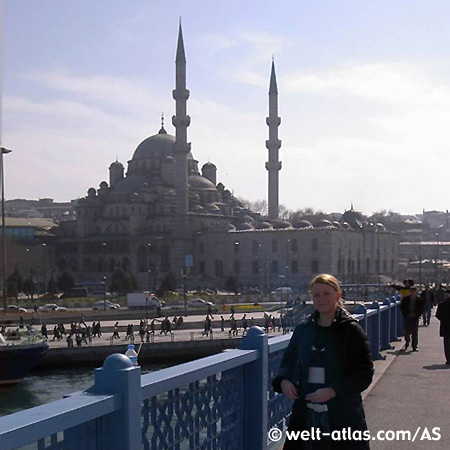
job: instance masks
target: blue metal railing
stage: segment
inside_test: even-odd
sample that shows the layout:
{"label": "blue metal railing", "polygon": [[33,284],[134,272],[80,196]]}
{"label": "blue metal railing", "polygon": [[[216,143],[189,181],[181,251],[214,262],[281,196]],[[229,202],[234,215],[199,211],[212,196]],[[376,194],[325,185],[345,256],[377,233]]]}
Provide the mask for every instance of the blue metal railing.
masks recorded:
{"label": "blue metal railing", "polygon": [[[261,329],[253,327],[242,341],[241,350],[229,350],[216,355],[142,375],[139,367],[132,367],[128,358],[118,354],[109,356],[101,368],[95,370],[95,385],[87,391],[75,393],[61,400],[0,418],[0,450],[58,450],[62,449],[79,450],[152,450],[163,449],[174,450],[217,449],[262,450],[268,448],[267,432],[271,427],[285,428],[292,404],[284,396],[274,393],[271,386],[291,334],[268,339]],[[380,351],[388,346],[402,334],[403,323],[399,309],[400,301],[388,300],[381,304],[375,303],[367,307],[359,305],[354,316],[368,333],[374,359],[381,358]]]}

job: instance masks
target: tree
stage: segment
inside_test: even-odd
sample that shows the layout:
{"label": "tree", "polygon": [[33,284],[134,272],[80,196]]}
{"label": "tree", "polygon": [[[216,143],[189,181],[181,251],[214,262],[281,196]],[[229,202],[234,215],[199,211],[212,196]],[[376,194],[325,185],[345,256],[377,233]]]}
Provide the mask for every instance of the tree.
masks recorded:
{"label": "tree", "polygon": [[32,278],[28,277],[23,281],[22,288],[23,292],[27,295],[32,297],[30,298],[33,298],[35,291],[36,286]]}
{"label": "tree", "polygon": [[225,284],[225,288],[229,291],[233,292],[236,295],[238,295],[239,291],[238,281],[236,277],[232,276],[228,277]]}
{"label": "tree", "polygon": [[17,269],[11,273],[7,279],[7,290],[8,296],[13,297],[18,298],[18,293],[22,291],[23,287],[23,281],[21,276]]}
{"label": "tree", "polygon": [[161,283],[160,289],[162,292],[169,291],[173,291],[176,289],[177,285],[177,280],[175,275],[173,272],[169,272],[164,278]]}
{"label": "tree", "polygon": [[47,293],[53,296],[57,293],[57,287],[56,282],[54,278],[53,273],[50,279],[47,284]]}
{"label": "tree", "polygon": [[73,287],[75,283],[74,282],[74,278],[71,272],[64,270],[63,272],[59,274],[56,284],[58,289],[63,292],[69,292]]}
{"label": "tree", "polygon": [[117,292],[121,294],[125,294],[134,290],[138,287],[135,278],[131,275],[127,275],[123,270],[119,268],[112,274],[111,281],[110,290],[113,292]]}

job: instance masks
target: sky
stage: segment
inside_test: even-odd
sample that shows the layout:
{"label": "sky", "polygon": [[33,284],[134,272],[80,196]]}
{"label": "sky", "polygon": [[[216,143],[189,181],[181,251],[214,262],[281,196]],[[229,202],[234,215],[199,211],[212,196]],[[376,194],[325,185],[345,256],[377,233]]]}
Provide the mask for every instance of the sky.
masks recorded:
{"label": "sky", "polygon": [[409,214],[448,209],[446,168],[450,166],[450,36],[448,0],[277,0],[178,1],[128,0],[4,0],[2,146],[14,150],[5,157],[5,198],[52,198],[61,202],[85,196],[88,189],[109,180],[108,166],[118,158],[126,167],[140,141],[158,132],[163,111],[168,133],[176,134],[170,120],[176,108],[172,97],[178,24],[181,16],[187,61],[188,113],[192,118],[187,137],[200,167],[209,160],[218,167],[218,180],[238,197],[254,201],[267,198],[266,146],[270,64],[274,55],[278,82],[281,150],[280,203],[292,210],[309,207],[329,212],[342,212],[352,205],[367,214],[384,209]]}

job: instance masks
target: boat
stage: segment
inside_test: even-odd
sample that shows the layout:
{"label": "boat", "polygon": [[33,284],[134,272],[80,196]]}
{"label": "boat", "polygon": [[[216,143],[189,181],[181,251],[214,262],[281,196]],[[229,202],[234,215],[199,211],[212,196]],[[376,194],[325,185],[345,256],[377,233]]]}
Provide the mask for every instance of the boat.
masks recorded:
{"label": "boat", "polygon": [[13,327],[9,326],[1,328],[0,337],[0,385],[17,383],[34,368],[35,368],[41,359],[47,352],[49,347],[44,338],[34,329],[30,327],[19,328],[21,326]]}

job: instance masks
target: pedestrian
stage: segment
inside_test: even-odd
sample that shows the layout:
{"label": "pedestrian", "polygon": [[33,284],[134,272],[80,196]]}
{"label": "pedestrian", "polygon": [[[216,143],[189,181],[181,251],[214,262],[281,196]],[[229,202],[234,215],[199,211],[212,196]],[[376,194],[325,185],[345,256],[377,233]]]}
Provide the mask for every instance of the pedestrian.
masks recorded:
{"label": "pedestrian", "polygon": [[246,334],[248,326],[248,322],[246,316],[246,314],[244,314],[242,318],[242,324],[241,326],[243,330],[243,337]]}
{"label": "pedestrian", "polygon": [[304,441],[286,440],[284,450],[318,449],[349,450],[366,450],[370,448],[368,440],[357,440],[331,441],[329,437],[323,437],[323,433],[331,433],[335,430],[349,430],[363,434],[367,427],[360,393],[370,385],[373,375],[373,366],[367,336],[356,320],[342,307],[340,286],[336,278],[325,273],[312,279],[310,290],[315,311],[308,319],[297,326],[283,357],[279,371],[273,382],[274,390],[282,393],[288,398],[295,401],[293,407],[288,429],[294,432],[301,432],[305,430],[320,429],[322,434],[321,441]]}
{"label": "pedestrian", "polygon": [[400,307],[404,319],[405,339],[405,343],[404,350],[407,350],[412,339],[412,350],[417,353],[418,349],[418,331],[419,319],[423,312],[423,301],[417,294],[417,288],[413,285],[410,289],[410,294],[403,298],[401,302]]}
{"label": "pedestrian", "polygon": [[434,295],[435,299],[435,304],[438,305],[445,300],[445,290],[443,285],[441,284],[440,284],[438,289],[436,290]]}
{"label": "pedestrian", "polygon": [[440,321],[440,336],[443,337],[444,347],[444,351],[446,359],[446,365],[450,365],[450,288],[445,291],[444,301],[439,304],[437,308],[436,314],[436,318]]}
{"label": "pedestrian", "polygon": [[42,323],[41,328],[41,333],[44,338],[48,339],[48,336],[47,327],[45,323]]}
{"label": "pedestrian", "polygon": [[208,315],[211,319],[212,320],[215,318],[212,315],[212,309],[211,305],[208,305]]}
{"label": "pedestrian", "polygon": [[97,336],[100,338],[102,336],[101,329],[101,324],[99,320],[97,322]]}
{"label": "pedestrian", "polygon": [[223,316],[221,316],[221,331],[224,332],[225,326],[225,320]]}
{"label": "pedestrian", "polygon": [[114,325],[112,339],[116,338],[119,339],[120,339],[119,330],[119,324],[117,320],[116,323]]}
{"label": "pedestrian", "polygon": [[69,348],[73,348],[73,340],[72,335],[68,334],[66,338],[67,343],[68,347]]}
{"label": "pedestrian", "polygon": [[207,314],[205,318],[204,325],[204,330],[202,334],[203,335],[209,336],[211,329],[211,320],[209,314]]}
{"label": "pedestrian", "polygon": [[235,311],[235,309],[233,305],[232,305],[230,310],[231,314],[231,317],[234,317]]}
{"label": "pedestrian", "polygon": [[432,309],[434,305],[434,294],[430,288],[430,284],[426,283],[423,291],[421,292],[420,297],[422,300],[424,308],[423,315],[422,313],[423,326],[429,326],[430,322]]}
{"label": "pedestrian", "polygon": [[409,296],[411,291],[411,287],[414,286],[414,281],[411,279],[407,279],[403,280],[403,285],[401,285],[391,284],[390,286],[398,291],[402,299],[403,299],[407,296]]}

